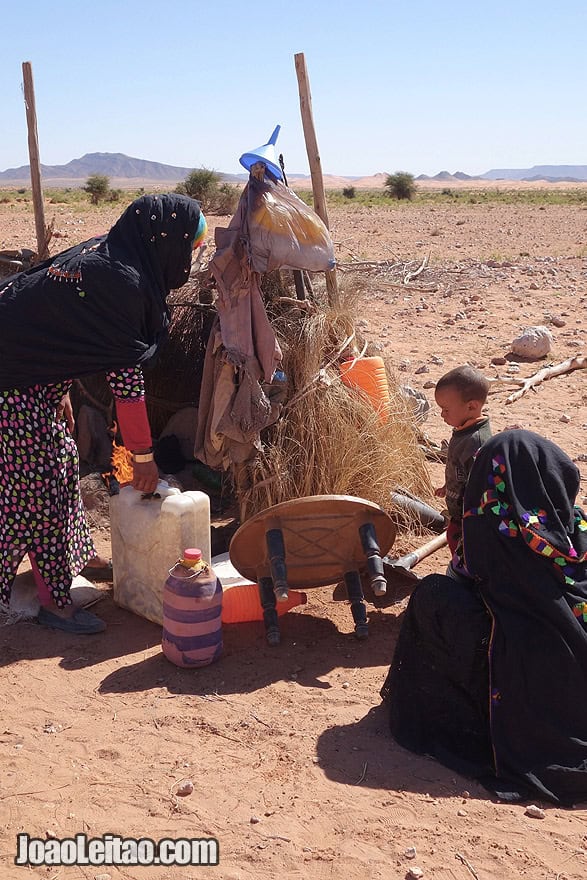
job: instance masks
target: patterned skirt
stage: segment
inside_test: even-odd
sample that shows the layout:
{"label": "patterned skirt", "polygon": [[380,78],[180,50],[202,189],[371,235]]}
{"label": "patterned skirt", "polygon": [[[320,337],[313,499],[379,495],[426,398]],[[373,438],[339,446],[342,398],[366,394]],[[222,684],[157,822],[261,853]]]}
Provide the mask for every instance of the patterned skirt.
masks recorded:
{"label": "patterned skirt", "polygon": [[79,463],[77,447],[66,426],[57,416],[57,407],[71,386],[70,381],[47,386],[37,385],[27,389],[0,392],[0,602],[8,605],[12,584],[18,568],[26,553],[33,553],[41,575],[56,605],[62,607],[71,603],[70,590],[72,580],[95,554],[79,490]]}

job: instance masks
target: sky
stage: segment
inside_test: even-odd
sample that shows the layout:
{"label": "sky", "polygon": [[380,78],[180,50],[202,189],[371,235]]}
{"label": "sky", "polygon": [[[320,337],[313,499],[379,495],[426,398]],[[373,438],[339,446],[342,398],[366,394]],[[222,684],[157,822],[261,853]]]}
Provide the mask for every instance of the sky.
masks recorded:
{"label": "sky", "polygon": [[538,164],[587,164],[586,73],[587,3],[583,0],[562,0],[552,5],[540,0],[352,0],[253,0],[207,0],[102,0],[94,5],[71,0],[2,3],[0,70],[0,171],[29,163],[26,117],[22,88],[22,61],[32,62],[41,163],[59,166],[90,152],[111,152],[187,168],[206,168],[225,173],[240,173],[239,155],[267,142],[276,124],[282,125],[276,149],[284,155],[286,173],[309,174],[294,56],[304,54],[310,86],[314,124],[323,173],[355,177],[397,171],[433,175],[441,171],[481,174],[493,168],[528,168]]}

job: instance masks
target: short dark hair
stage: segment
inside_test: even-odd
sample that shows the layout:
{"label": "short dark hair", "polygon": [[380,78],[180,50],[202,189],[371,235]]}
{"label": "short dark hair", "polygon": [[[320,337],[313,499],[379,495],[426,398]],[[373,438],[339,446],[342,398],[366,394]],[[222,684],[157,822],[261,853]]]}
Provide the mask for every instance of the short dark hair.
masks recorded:
{"label": "short dark hair", "polygon": [[473,400],[485,403],[488,395],[490,384],[487,378],[477,369],[467,364],[462,366],[457,367],[443,375],[436,383],[435,390],[438,390],[449,387],[455,388],[461,396],[464,402]]}

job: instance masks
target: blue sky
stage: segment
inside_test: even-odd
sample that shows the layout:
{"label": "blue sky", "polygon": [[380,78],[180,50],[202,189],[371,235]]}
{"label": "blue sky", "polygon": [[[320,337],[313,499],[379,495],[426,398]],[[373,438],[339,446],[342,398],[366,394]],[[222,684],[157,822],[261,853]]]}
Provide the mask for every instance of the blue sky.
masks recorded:
{"label": "blue sky", "polygon": [[290,173],[309,173],[301,120],[294,54],[304,52],[311,88],[315,127],[324,173],[357,176],[401,170],[430,174],[445,170],[477,174],[493,168],[523,168],[538,164],[587,164],[587,113],[585,109],[587,8],[586,0],[564,0],[552,5],[540,0],[409,0],[293,0],[289,2],[200,0],[102,0],[95,4],[56,0],[50,3],[25,1],[3,4],[0,64],[0,170],[28,163],[26,119],[22,93],[22,61],[31,61],[34,77],[41,162],[60,165],[89,152],[116,152],[173,165],[239,173],[238,156],[266,141],[277,123],[282,125],[278,145]]}

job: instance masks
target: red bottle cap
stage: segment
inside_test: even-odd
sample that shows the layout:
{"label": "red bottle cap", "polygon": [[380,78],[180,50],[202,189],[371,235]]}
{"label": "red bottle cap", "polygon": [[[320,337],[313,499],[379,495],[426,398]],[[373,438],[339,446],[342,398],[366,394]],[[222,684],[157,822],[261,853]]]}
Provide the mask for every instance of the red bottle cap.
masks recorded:
{"label": "red bottle cap", "polygon": [[186,561],[197,562],[202,559],[202,551],[197,548],[189,548],[184,551],[183,557]]}

